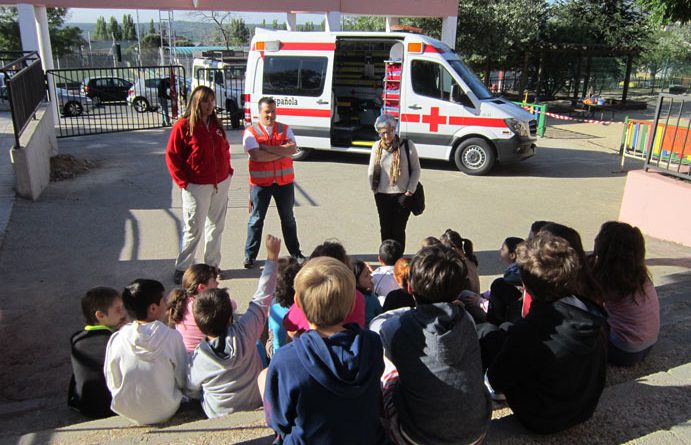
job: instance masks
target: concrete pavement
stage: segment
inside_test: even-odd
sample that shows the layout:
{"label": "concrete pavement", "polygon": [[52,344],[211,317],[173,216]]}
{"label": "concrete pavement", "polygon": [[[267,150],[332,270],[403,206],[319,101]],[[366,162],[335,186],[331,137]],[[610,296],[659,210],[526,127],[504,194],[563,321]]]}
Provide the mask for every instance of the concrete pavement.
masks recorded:
{"label": "concrete pavement", "polygon": [[[80,421],[63,406],[70,372],[68,335],[81,328],[78,300],[87,289],[100,284],[121,288],[135,277],[159,278],[170,290],[180,228],[180,194],[170,181],[163,161],[167,129],[59,140],[61,151],[94,161],[98,167],[75,179],[51,184],[37,202],[16,200],[0,253],[0,279],[4,284],[0,299],[0,350],[4,351],[0,377],[0,439],[14,443],[18,434],[45,430],[27,443],[59,442],[54,427]],[[426,213],[409,221],[407,253],[414,253],[422,238],[453,228],[473,241],[478,255],[483,289],[503,270],[496,252],[505,236],[525,236],[532,220],[549,219],[573,226],[580,232],[588,250],[601,223],[617,217],[625,179],[617,157],[618,131],[589,136],[587,124],[559,125],[540,141],[537,156],[523,163],[501,167],[488,177],[468,177],[442,162],[423,162],[423,177],[428,201]],[[512,443],[576,441],[614,443],[636,440],[645,443],[671,443],[676,438],[691,439],[686,423],[690,417],[688,381],[691,377],[688,343],[691,312],[688,301],[691,284],[691,248],[648,239],[648,263],[661,296],[664,329],[659,343],[646,363],[630,370],[610,369],[608,379],[612,395],[596,414],[596,419],[564,435],[539,438],[524,432],[503,412],[495,412],[497,426],[490,437],[492,443]],[[379,242],[376,209],[366,181],[366,156],[317,153],[310,160],[296,164],[298,229],[304,253],[309,253],[315,245],[331,237],[342,241],[351,254],[374,262]],[[240,132],[230,132],[236,173],[231,185],[229,211],[223,243],[223,266],[232,276],[223,282],[243,309],[253,292],[260,271],[242,269],[242,251],[246,232],[248,192],[246,158],[240,146]],[[216,433],[211,443],[249,441],[246,435],[262,415],[250,414],[238,425],[203,423],[198,428],[185,421],[182,428],[192,433],[179,439]],[[80,425],[93,433],[85,443],[131,440],[142,431],[106,424]],[[272,206],[264,231],[280,235],[278,218]],[[175,428],[150,437],[158,443],[177,442]],[[258,429],[253,437],[267,437],[266,429]],[[62,443],[80,443],[71,438]]]}

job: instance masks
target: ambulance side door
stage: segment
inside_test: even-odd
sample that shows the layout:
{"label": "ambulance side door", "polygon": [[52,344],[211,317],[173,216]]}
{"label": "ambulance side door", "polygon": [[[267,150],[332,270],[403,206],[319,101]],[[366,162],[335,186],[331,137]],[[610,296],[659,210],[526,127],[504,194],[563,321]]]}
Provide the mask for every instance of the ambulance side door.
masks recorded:
{"label": "ambulance side door", "polygon": [[[296,137],[298,146],[308,148],[327,149],[331,147],[330,139],[333,63],[335,44],[335,40],[330,43],[282,43],[281,51],[276,53],[266,52],[263,57],[261,81],[262,96],[273,96],[277,104],[277,120],[291,127]],[[252,109],[253,116],[257,111]]]}
{"label": "ambulance side door", "polygon": [[462,117],[475,115],[475,109],[469,99],[466,103],[457,103],[451,100],[452,87],[459,84],[447,67],[438,60],[422,57],[409,58],[405,68],[403,86],[404,95],[401,108],[401,136],[411,139],[416,145],[421,158],[449,160],[454,129],[457,120]]}

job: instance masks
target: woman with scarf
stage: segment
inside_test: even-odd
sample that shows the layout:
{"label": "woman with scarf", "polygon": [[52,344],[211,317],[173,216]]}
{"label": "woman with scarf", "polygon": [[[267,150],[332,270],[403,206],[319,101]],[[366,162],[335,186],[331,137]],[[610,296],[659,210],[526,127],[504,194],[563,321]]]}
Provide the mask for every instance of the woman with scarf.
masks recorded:
{"label": "woman with scarf", "polygon": [[[385,114],[377,118],[374,126],[381,139],[373,144],[368,170],[369,182],[373,191],[379,217],[381,240],[392,239],[398,241],[405,251],[406,229],[407,222],[411,212],[408,203],[416,189],[420,178],[420,165],[418,155],[414,144],[410,141],[401,140],[395,132],[397,122],[393,116]],[[405,144],[408,149],[406,154]]]}

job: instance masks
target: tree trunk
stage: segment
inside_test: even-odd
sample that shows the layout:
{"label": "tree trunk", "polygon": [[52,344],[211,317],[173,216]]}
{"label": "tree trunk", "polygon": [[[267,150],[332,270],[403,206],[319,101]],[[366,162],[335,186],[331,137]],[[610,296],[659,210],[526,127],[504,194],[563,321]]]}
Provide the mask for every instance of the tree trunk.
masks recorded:
{"label": "tree trunk", "polygon": [[527,86],[528,76],[528,69],[530,54],[526,51],[524,54],[523,66],[521,76],[519,87],[519,94],[522,95]]}

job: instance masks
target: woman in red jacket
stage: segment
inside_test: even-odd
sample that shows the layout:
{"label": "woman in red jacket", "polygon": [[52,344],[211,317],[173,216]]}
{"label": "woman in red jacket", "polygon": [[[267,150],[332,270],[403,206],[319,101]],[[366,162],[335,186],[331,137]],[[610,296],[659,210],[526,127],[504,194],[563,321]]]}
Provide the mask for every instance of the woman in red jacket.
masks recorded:
{"label": "woman in red jacket", "polygon": [[174,124],[166,150],[166,162],[173,181],[181,188],[183,228],[181,250],[175,265],[174,282],[179,284],[185,270],[194,264],[195,253],[204,228],[205,247],[204,252],[204,263],[219,269],[221,258],[221,241],[225,222],[229,187],[233,172],[230,159],[230,146],[223,127],[215,112],[215,95],[212,89],[205,86],[199,86],[192,92],[187,110],[182,118]]}

